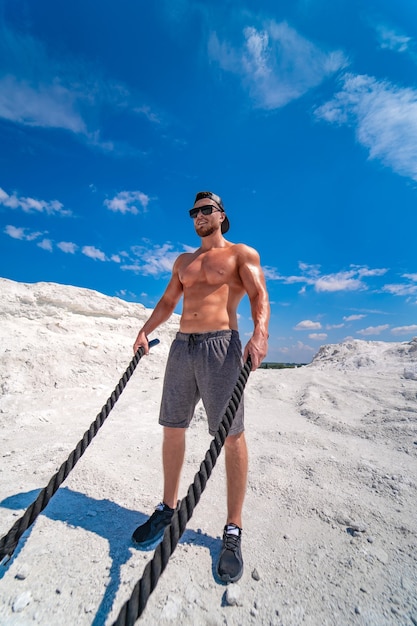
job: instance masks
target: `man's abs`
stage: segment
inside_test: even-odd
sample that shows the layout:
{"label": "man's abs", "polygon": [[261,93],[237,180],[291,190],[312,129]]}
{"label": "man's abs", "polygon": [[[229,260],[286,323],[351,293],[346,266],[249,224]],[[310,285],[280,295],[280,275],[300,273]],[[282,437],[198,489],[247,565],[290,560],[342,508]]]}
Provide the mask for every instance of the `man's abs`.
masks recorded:
{"label": "man's abs", "polygon": [[181,332],[190,333],[195,333],[208,332],[220,330],[238,330],[237,317],[237,308],[240,298],[233,294],[227,286],[223,285],[220,289],[214,289],[210,290],[206,288],[199,290],[192,289],[184,291],[183,309],[180,324],[180,328]]}

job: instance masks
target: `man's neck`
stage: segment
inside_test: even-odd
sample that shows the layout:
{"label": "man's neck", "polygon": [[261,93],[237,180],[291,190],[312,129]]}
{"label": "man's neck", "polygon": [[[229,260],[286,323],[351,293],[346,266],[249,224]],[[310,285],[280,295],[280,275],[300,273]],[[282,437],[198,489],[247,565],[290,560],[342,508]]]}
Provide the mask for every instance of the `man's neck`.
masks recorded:
{"label": "man's neck", "polygon": [[200,246],[203,251],[207,251],[216,248],[222,248],[226,246],[226,240],[220,232],[216,232],[206,237],[200,237],[201,242],[201,246]]}

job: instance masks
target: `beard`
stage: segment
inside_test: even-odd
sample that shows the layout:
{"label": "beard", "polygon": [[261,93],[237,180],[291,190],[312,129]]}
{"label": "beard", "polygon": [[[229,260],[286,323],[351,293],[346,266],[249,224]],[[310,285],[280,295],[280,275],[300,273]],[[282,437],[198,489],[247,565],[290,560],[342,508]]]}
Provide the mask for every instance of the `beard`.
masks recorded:
{"label": "beard", "polygon": [[209,236],[218,230],[218,228],[214,226],[203,225],[201,226],[196,226],[195,230],[198,235],[198,236],[203,238]]}

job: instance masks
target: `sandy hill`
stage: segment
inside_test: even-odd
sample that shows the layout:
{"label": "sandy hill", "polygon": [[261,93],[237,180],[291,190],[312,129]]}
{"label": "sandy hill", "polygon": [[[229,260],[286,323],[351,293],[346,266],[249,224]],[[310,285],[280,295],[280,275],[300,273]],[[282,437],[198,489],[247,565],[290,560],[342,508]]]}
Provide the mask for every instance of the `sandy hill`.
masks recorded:
{"label": "sandy hill", "polygon": [[[250,472],[245,509],[243,548],[245,571],[242,580],[231,588],[218,584],[214,572],[225,515],[224,461],[220,458],[199,504],[139,623],[147,624],[222,625],[259,624],[268,626],[417,624],[417,518],[416,514],[417,468],[417,338],[405,342],[354,341],[322,347],[310,365],[293,370],[259,370],[251,374],[246,391],[246,429],[250,455]],[[4,625],[112,625],[153,553],[136,551],[130,543],[131,532],[151,513],[161,496],[160,431],[157,421],[163,373],[170,342],[179,324],[175,316],[156,333],[161,342],[140,364],[102,429],[35,524],[26,532],[10,562],[0,570],[0,623]],[[144,307],[84,289],[47,283],[26,284],[0,279],[0,411],[1,443],[0,488],[0,535],[4,535],[66,458],[100,410],[129,363],[136,332],[149,313]],[[181,491],[184,496],[210,443],[203,408],[199,405],[187,439],[187,454]]]}

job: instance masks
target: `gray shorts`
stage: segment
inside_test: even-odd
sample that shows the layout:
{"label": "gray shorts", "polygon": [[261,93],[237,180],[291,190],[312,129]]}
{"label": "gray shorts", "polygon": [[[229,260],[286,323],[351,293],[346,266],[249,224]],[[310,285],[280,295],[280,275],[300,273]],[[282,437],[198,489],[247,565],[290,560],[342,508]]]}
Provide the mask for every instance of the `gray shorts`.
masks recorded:
{"label": "gray shorts", "polygon": [[[187,428],[192,420],[197,402],[201,398],[207,415],[210,435],[214,436],[224,415],[242,367],[242,348],[238,332],[234,330],[219,331],[199,334],[178,333],[171,346],[166,368],[160,412],[159,423],[164,426],[180,428]],[[242,397],[231,427],[229,434],[238,434],[244,430],[244,405]]]}

